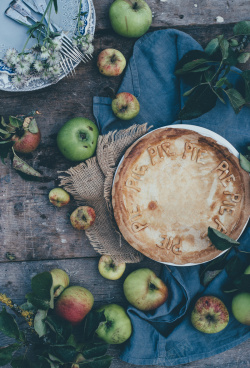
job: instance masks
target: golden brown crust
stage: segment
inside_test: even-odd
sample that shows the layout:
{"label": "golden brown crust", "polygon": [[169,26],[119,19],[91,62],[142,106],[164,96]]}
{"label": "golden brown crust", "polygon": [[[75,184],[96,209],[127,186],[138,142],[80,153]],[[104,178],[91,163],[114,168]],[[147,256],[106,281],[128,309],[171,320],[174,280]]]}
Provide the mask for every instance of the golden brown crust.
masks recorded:
{"label": "golden brown crust", "polygon": [[238,160],[226,147],[220,145],[214,140],[191,130],[172,128],[162,128],[149,133],[136,142],[127,150],[115,176],[112,192],[112,201],[116,222],[125,239],[136,249],[145,255],[157,261],[171,263],[179,265],[209,261],[221,253],[211,244],[207,234],[208,225],[218,229],[234,239],[238,238],[249,217],[250,211],[249,175],[240,168]]}

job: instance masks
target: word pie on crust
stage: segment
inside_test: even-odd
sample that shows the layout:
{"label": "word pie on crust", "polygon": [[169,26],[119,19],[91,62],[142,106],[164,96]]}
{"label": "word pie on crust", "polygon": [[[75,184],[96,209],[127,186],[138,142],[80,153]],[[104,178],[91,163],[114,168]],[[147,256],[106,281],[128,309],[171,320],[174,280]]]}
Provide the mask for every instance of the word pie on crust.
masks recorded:
{"label": "word pie on crust", "polygon": [[215,140],[190,130],[173,128],[162,128],[151,132],[136,142],[127,150],[115,176],[112,192],[112,201],[115,219],[120,231],[130,245],[148,257],[160,262],[165,262],[180,265],[192,263],[196,264],[208,261],[222,253],[214,247],[207,235],[208,226],[212,227],[235,239],[239,237],[249,217],[250,189],[249,175],[240,167],[238,159],[225,147],[219,144]]}

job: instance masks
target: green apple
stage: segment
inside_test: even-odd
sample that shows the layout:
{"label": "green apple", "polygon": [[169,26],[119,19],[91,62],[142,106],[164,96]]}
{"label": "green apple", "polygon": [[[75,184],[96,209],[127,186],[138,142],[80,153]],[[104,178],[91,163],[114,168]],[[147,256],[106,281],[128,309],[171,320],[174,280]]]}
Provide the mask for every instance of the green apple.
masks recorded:
{"label": "green apple", "polygon": [[214,296],[204,296],[199,298],[196,303],[191,315],[191,322],[195,328],[201,332],[209,334],[217,333],[221,331],[228,325],[229,319],[229,314],[227,309],[223,302],[218,298]]}
{"label": "green apple", "polygon": [[86,118],[81,117],[77,117],[72,119],[65,123],[59,131],[57,137],[57,144],[59,149],[64,156],[68,159],[72,161],[83,161],[93,156],[95,152],[99,133],[96,125],[90,120]]}
{"label": "green apple", "polygon": [[101,73],[106,76],[119,76],[123,71],[126,65],[126,60],[123,54],[119,51],[115,49],[104,49],[98,56],[97,65],[99,69],[100,73]]}
{"label": "green apple", "polygon": [[250,293],[245,292],[241,292],[233,297],[232,304],[232,311],[235,318],[241,323],[245,325],[249,325],[250,327]]}
{"label": "green apple", "polygon": [[106,320],[100,323],[99,327],[97,328],[96,333],[101,339],[110,344],[120,344],[126,341],[131,335],[132,331],[132,327],[131,322],[124,308],[116,304],[110,304],[102,307],[97,310],[99,312],[103,311],[105,316]]}
{"label": "green apple", "polygon": [[61,269],[54,269],[50,271],[51,275],[52,275],[54,292],[54,296],[57,297],[61,294],[63,290],[69,286],[69,277],[65,271]]}
{"label": "green apple", "polygon": [[139,112],[140,108],[140,106],[139,102],[135,96],[127,92],[122,92],[118,94],[117,94],[115,98],[112,101],[112,105],[111,105],[114,115],[123,120],[129,120],[137,116]]}
{"label": "green apple", "polygon": [[105,278],[111,280],[116,280],[120,278],[123,274],[125,270],[126,266],[126,263],[117,263],[108,255],[103,255],[100,259],[98,265],[98,269],[101,275]]}
{"label": "green apple", "polygon": [[83,287],[77,286],[70,286],[63,291],[56,302],[55,307],[55,313],[62,318],[70,322],[74,325],[80,323],[91,310],[94,302],[94,298],[91,292]]}
{"label": "green apple", "polygon": [[144,0],[115,0],[110,7],[109,11],[109,15],[112,27],[114,31],[120,35],[127,37],[139,37],[146,33],[150,26],[152,22],[152,14],[151,10],[147,4]]}
{"label": "green apple", "polygon": [[51,203],[57,207],[61,207],[68,204],[70,201],[70,196],[64,189],[60,188],[53,188],[49,193],[49,200]]}
{"label": "green apple", "polygon": [[86,230],[91,226],[92,226],[95,221],[96,215],[94,209],[88,206],[81,206],[72,212],[72,213],[70,217],[70,221],[73,227],[78,230]]}
{"label": "green apple", "polygon": [[146,311],[154,310],[165,302],[168,296],[168,289],[164,282],[159,278],[156,275],[153,271],[147,268],[143,268],[132,272],[127,277],[124,282],[123,287],[124,293],[126,298],[132,305],[141,310]]}

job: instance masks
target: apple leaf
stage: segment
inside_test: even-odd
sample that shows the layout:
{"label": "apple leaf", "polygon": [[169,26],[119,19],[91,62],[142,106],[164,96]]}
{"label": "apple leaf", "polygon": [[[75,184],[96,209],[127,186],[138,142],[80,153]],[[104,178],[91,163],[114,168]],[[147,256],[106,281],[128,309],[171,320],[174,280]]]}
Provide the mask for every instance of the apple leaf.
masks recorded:
{"label": "apple leaf", "polygon": [[50,346],[50,354],[51,354],[60,360],[65,363],[70,363],[74,362],[78,354],[77,350],[73,347],[69,345],[54,345]]}
{"label": "apple leaf", "polygon": [[11,362],[12,358],[12,354],[22,345],[16,343],[11,345],[10,345],[6,347],[0,347],[0,366],[4,366]]}
{"label": "apple leaf", "polygon": [[33,277],[31,283],[32,291],[33,292],[26,295],[27,300],[39,309],[46,310],[50,309],[49,308],[53,309],[54,307],[54,302],[53,281],[52,276],[50,272],[43,272]]}
{"label": "apple leaf", "polygon": [[245,99],[242,96],[237,90],[233,88],[228,88],[230,89],[225,89],[224,91],[228,97],[231,105],[232,105],[233,108],[235,113],[238,114],[245,103]]}
{"label": "apple leaf", "polygon": [[24,356],[21,356],[13,358],[11,362],[11,366],[14,368],[30,368],[31,366],[29,360]]}
{"label": "apple leaf", "polygon": [[101,356],[105,355],[108,349],[109,345],[109,344],[101,342],[100,343],[88,344],[90,345],[85,345],[83,350],[81,352],[85,359],[92,359],[92,358]]}
{"label": "apple leaf", "polygon": [[214,93],[209,84],[205,84],[203,85],[199,85],[194,91],[188,99],[185,105],[179,114],[179,119],[186,120],[188,120],[196,118],[211,110],[216,104],[217,98],[216,94]]}
{"label": "apple leaf", "polygon": [[46,334],[47,330],[46,326],[45,321],[47,315],[47,311],[45,310],[38,310],[35,316],[34,321],[34,328],[35,330],[39,336],[40,337],[44,336]]}
{"label": "apple leaf", "polygon": [[111,364],[113,358],[111,356],[107,355],[106,355],[102,357],[99,357],[91,361],[86,361],[79,363],[79,366],[82,368],[109,368]]}
{"label": "apple leaf", "polygon": [[208,227],[208,236],[212,243],[217,249],[222,251],[230,248],[233,246],[239,246],[240,244],[239,242],[235,240],[215,229],[210,227]]}
{"label": "apple leaf", "polygon": [[14,150],[13,151],[14,155],[13,162],[13,168],[16,170],[23,172],[23,173],[28,175],[37,177],[41,178],[42,176],[40,173],[35,170],[24,161],[17,156]]}
{"label": "apple leaf", "polygon": [[100,323],[106,320],[106,318],[104,314],[104,311],[100,312],[95,311],[91,311],[87,316],[84,322],[83,337],[84,341],[86,341],[88,342],[94,339],[95,333]]}
{"label": "apple leaf", "polygon": [[240,153],[240,155],[239,159],[241,168],[247,172],[250,173],[250,161],[248,161],[248,159]]}
{"label": "apple leaf", "polygon": [[250,21],[241,21],[239,22],[234,26],[233,31],[234,35],[250,35]]}
{"label": "apple leaf", "polygon": [[29,124],[28,128],[29,132],[33,133],[34,134],[38,133],[39,131],[37,124],[35,119],[33,118]]}
{"label": "apple leaf", "polygon": [[55,363],[49,359],[43,356],[39,356],[38,358],[39,362],[40,363],[39,368],[59,368],[59,364]]}
{"label": "apple leaf", "polygon": [[[181,75],[191,71],[195,71],[195,68],[206,63],[207,63],[207,59],[202,58],[200,59],[194,60],[185,64],[181,69],[177,69],[175,72],[175,75]],[[209,68],[207,68],[203,70],[207,70]]]}
{"label": "apple leaf", "polygon": [[[49,317],[48,315],[45,322],[54,333],[55,333],[56,337],[56,343],[63,343],[68,340],[72,332],[72,326],[69,322],[58,317],[54,315],[50,315]],[[72,344],[68,344],[66,345],[70,345]]]}
{"label": "apple leaf", "polygon": [[241,63],[245,63],[249,60],[250,56],[250,53],[248,52],[244,52],[246,53],[241,53],[238,58],[238,62]]}
{"label": "apple leaf", "polygon": [[1,313],[0,311],[0,331],[5,335],[12,338],[19,339],[20,333],[20,331],[17,324],[15,319],[14,319],[13,315],[9,314],[3,306]]}
{"label": "apple leaf", "polygon": [[13,127],[18,128],[22,127],[23,123],[23,121],[15,117],[11,116],[9,116],[10,125]]}
{"label": "apple leaf", "polygon": [[225,269],[227,273],[230,278],[234,279],[240,275],[244,270],[244,269],[240,260],[238,257],[239,256],[233,256],[228,262],[225,268]]}

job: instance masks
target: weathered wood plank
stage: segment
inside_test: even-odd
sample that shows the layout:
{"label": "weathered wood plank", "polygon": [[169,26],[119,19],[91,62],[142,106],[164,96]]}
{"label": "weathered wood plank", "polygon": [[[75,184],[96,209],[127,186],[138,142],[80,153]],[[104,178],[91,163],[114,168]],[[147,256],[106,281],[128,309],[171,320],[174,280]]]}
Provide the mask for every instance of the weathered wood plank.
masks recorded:
{"label": "weathered wood plank", "polygon": [[[240,0],[236,1],[232,0],[222,0],[218,1],[214,0],[184,0],[186,1],[178,0],[146,0],[151,9],[153,15],[152,28],[165,27],[185,26],[190,25],[213,25],[218,23],[215,17],[219,16],[223,18],[225,24],[237,22],[243,20],[248,20],[249,6],[249,1],[245,0]],[[111,27],[108,14],[109,8],[113,1],[111,0],[106,0],[102,1],[94,0],[97,17],[97,29],[107,29]]]}

